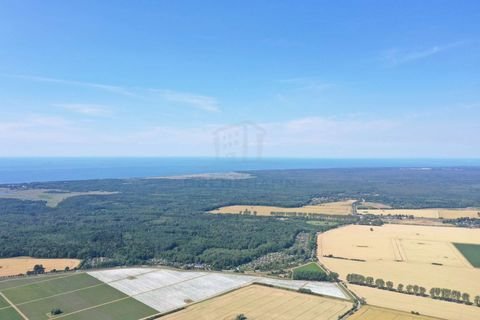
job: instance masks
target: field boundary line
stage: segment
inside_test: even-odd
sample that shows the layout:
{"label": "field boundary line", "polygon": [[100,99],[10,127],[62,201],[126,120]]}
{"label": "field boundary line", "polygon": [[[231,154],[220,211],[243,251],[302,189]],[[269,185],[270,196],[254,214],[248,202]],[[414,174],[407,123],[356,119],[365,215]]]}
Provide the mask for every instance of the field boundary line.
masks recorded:
{"label": "field boundary line", "polygon": [[[132,297],[128,296],[121,298],[104,303],[90,307],[79,310],[78,310],[65,314],[55,317],[50,318],[52,319],[56,319],[65,317],[82,312],[100,307],[106,305],[114,303],[128,299],[133,299]],[[30,319],[25,319],[28,320]]]}
{"label": "field boundary line", "polygon": [[[17,286],[4,289],[1,289],[1,291],[5,291],[18,288],[32,285],[40,283],[42,283],[50,281],[54,281],[54,280],[67,278],[82,274],[83,273],[76,273],[78,274],[74,274],[60,277],[55,277],[51,279],[47,279],[40,281],[38,281],[27,284]],[[11,280],[15,280],[17,279],[13,279]]]}
{"label": "field boundary line", "polygon": [[468,260],[452,242],[447,242],[447,243],[451,248],[453,252],[453,254],[465,265],[462,267],[471,268],[475,268],[472,263]]}
{"label": "field boundary line", "polygon": [[31,300],[29,301],[23,302],[16,304],[19,306],[44,300],[54,297],[65,295],[80,291],[84,290],[101,286],[106,285],[108,285],[106,283],[102,283],[98,284],[73,290],[56,294],[49,296]]}
{"label": "field boundary line", "polygon": [[18,314],[25,320],[29,320],[29,318],[24,314],[23,313],[18,307],[14,304],[1,292],[0,291],[0,296],[15,309]]}
{"label": "field boundary line", "polygon": [[5,309],[12,308],[12,307],[13,306],[10,305],[0,308],[0,311]]}

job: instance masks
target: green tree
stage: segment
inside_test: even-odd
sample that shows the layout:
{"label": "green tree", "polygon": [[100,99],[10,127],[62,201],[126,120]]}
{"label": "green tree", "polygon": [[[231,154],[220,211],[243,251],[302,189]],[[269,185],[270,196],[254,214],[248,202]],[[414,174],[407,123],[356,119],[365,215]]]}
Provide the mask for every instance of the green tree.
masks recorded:
{"label": "green tree", "polygon": [[474,303],[475,305],[480,307],[480,296],[476,295],[478,296],[475,296],[474,301]]}
{"label": "green tree", "polygon": [[406,289],[408,294],[412,294],[413,292],[413,286],[409,284],[409,285],[406,286]]}
{"label": "green tree", "polygon": [[51,311],[51,315],[58,315],[63,313],[63,311],[59,308],[53,308]]}
{"label": "green tree", "polygon": [[419,291],[419,286],[418,285],[414,285],[413,287],[413,291],[415,295],[418,295]]}
{"label": "green tree", "polygon": [[366,277],[365,282],[368,286],[373,286],[374,284],[374,278],[372,277]]}
{"label": "green tree", "polygon": [[236,320],[246,320],[248,319],[244,314],[240,314],[236,316],[235,319]]}
{"label": "green tree", "polygon": [[384,288],[385,286],[385,281],[382,279],[376,279],[375,283],[376,287],[380,288]]}
{"label": "green tree", "polygon": [[426,294],[426,290],[427,292],[426,288],[422,287],[419,287],[419,295],[421,296],[425,296]]}
{"label": "green tree", "polygon": [[387,289],[389,290],[393,290],[394,286],[394,283],[391,281],[387,281],[386,284]]}
{"label": "green tree", "polygon": [[469,304],[471,304],[470,299],[470,295],[467,293],[463,293],[462,295],[462,299],[464,303]]}

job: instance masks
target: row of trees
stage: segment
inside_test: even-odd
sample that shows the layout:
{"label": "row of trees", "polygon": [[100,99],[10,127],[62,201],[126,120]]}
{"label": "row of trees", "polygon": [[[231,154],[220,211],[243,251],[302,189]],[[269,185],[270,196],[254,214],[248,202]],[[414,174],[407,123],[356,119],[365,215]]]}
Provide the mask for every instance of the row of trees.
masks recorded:
{"label": "row of trees", "polygon": [[320,281],[331,281],[333,282],[338,280],[338,274],[334,272],[332,272],[328,274],[325,272],[321,270],[304,270],[298,269],[300,270],[295,270],[293,273],[293,279],[296,280]]}
{"label": "row of trees", "polygon": [[471,302],[469,293],[463,293],[457,290],[436,287],[429,290],[429,294],[427,294],[427,289],[418,285],[412,285],[410,284],[406,286],[400,283],[396,287],[392,281],[386,281],[380,278],[376,279],[372,277],[358,274],[347,274],[347,280],[349,283],[381,289],[425,297],[430,297],[434,299],[466,304],[469,305],[474,305],[480,307],[480,296],[475,296],[473,303]]}
{"label": "row of trees", "polygon": [[[463,303],[471,305],[472,303],[470,300],[470,295],[467,293],[463,293],[459,291],[445,288],[441,288],[435,287],[437,288],[431,288],[430,291],[430,296],[434,299],[436,299],[448,301],[460,303]],[[478,298],[477,301],[478,303]]]}

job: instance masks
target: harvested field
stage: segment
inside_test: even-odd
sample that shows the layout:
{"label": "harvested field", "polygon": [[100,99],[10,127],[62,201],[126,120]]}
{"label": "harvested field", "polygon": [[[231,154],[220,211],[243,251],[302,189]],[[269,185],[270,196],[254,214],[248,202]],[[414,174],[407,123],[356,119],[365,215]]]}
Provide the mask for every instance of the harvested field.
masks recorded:
{"label": "harvested field", "polygon": [[357,209],[357,213],[362,214],[385,215],[401,215],[412,216],[420,218],[443,219],[451,219],[467,217],[468,218],[480,218],[480,208],[451,209],[434,208],[432,209],[382,209]]}
{"label": "harvested field", "polygon": [[68,198],[77,196],[100,195],[109,195],[118,193],[116,192],[92,191],[86,192],[72,192],[59,190],[47,189],[16,189],[0,188],[0,199],[14,199],[36,201],[45,201],[47,206],[51,207],[55,207],[61,202]]}
{"label": "harvested field", "polygon": [[206,320],[233,319],[240,314],[244,314],[248,319],[277,320],[289,319],[307,320],[311,319],[320,320],[336,319],[341,315],[347,312],[352,306],[351,302],[298,293],[290,291],[257,285],[252,285],[222,296],[190,306],[183,310],[162,317],[159,319],[172,320],[185,320],[202,319]]}
{"label": "harvested field", "polygon": [[[401,311],[408,313],[412,311],[418,312],[424,316],[434,317],[442,319],[455,320],[479,320],[480,308],[466,305],[420,297],[382,290],[363,286],[349,285],[350,288],[361,297],[366,298],[368,304]],[[387,317],[373,318],[376,320],[391,319]],[[411,319],[425,319],[417,316]],[[355,315],[347,320],[353,319],[356,320]],[[403,320],[405,318],[399,318]]]}
{"label": "harvested field", "polygon": [[[340,274],[343,280],[350,272],[394,282],[395,287],[400,283],[405,285],[409,284],[423,286],[428,290],[433,287],[447,288],[469,293],[472,298],[480,293],[480,281],[474,281],[480,277],[480,269],[475,269],[455,247],[452,243],[457,242],[475,244],[480,244],[480,229],[473,229],[400,225],[385,225],[381,227],[375,227],[354,225],[332,230],[319,235],[318,246],[319,259],[327,268]],[[364,296],[368,303],[390,308],[404,310],[415,302],[426,306],[422,313],[431,316],[435,305],[441,302],[434,299],[395,294],[403,299],[408,299],[400,296],[407,296],[411,303],[407,304],[399,302],[395,305],[395,298],[387,304],[387,300],[383,301],[381,297],[392,293],[384,290],[349,285],[356,293]],[[451,310],[453,314],[458,309],[471,308],[480,315],[480,310],[476,307],[463,306],[449,302],[443,302],[445,310]],[[450,319],[474,319],[457,316]]]}
{"label": "harvested field", "polygon": [[435,318],[424,316],[413,315],[410,313],[404,312],[390,309],[382,308],[366,305],[364,306],[352,316],[347,319],[352,320],[378,320],[382,319],[395,320],[435,320],[439,318]]}
{"label": "harvested field", "polygon": [[8,258],[0,259],[0,277],[6,276],[10,276],[22,274],[26,274],[27,271],[31,271],[36,264],[41,264],[48,271],[55,269],[60,271],[68,267],[72,269],[78,266],[81,261],[77,259],[41,259],[26,257],[19,257],[15,258]]}
{"label": "harvested field", "polygon": [[210,213],[219,214],[246,214],[262,216],[271,216],[273,212],[278,215],[285,214],[313,214],[336,215],[348,215],[352,214],[352,205],[356,200],[346,200],[344,201],[332,202],[314,205],[308,205],[300,207],[294,207],[290,208],[270,206],[260,206],[236,205],[223,207],[210,211]]}
{"label": "harvested field", "polygon": [[[0,281],[0,294],[4,299],[0,301],[0,305],[5,305],[6,301],[10,307],[0,307],[0,319],[14,319],[47,320],[51,318],[49,314],[52,308],[58,308],[63,312],[54,319],[77,320],[85,319],[106,320],[135,320],[156,314],[157,312],[136,300],[85,273],[77,273],[54,277],[35,277]],[[113,312],[103,312],[108,309]]]}
{"label": "harvested field", "polygon": [[344,292],[334,283],[307,281],[282,280],[252,276],[209,272],[188,272],[165,269],[147,268],[124,268],[89,272],[89,274],[143,303],[155,309],[160,313],[164,313],[184,307],[193,302],[199,302],[249,285],[255,282],[295,290],[302,288],[309,289],[314,293],[344,299],[348,299]]}

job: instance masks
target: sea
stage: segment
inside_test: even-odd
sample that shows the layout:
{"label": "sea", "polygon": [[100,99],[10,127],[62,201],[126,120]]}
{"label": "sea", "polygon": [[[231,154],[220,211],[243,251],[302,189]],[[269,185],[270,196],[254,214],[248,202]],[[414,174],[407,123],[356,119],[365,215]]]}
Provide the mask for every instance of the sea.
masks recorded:
{"label": "sea", "polygon": [[8,184],[37,182],[83,180],[96,179],[110,179],[152,177],[206,173],[255,170],[300,169],[341,168],[407,167],[417,168],[449,167],[480,166],[480,159],[340,159],[324,158],[320,159],[276,158],[247,159],[233,158],[182,157],[154,158],[129,158],[125,157],[113,158],[82,157],[78,158],[0,158],[0,184]]}

